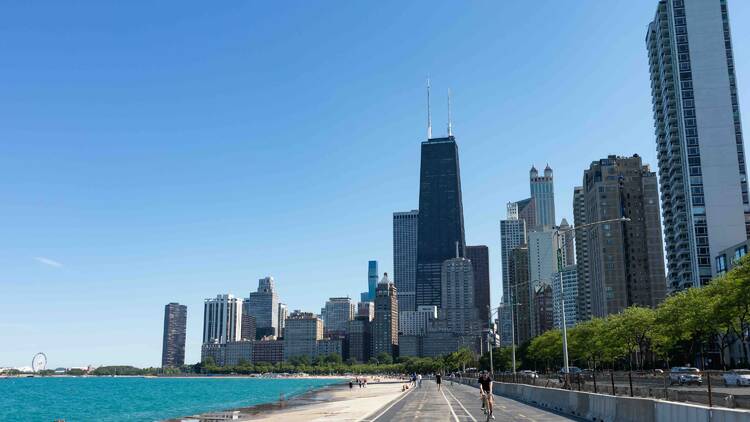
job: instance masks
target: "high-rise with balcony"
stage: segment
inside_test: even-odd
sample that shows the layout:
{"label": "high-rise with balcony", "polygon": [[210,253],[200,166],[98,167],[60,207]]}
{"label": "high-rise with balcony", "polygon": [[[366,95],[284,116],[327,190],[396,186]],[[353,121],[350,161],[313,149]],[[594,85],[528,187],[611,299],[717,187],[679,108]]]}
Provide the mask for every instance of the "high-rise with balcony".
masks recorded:
{"label": "high-rise with balcony", "polygon": [[399,307],[400,311],[416,311],[416,305],[415,297],[416,285],[417,245],[418,222],[419,213],[418,209],[406,212],[393,212],[393,249],[394,283],[397,287]]}
{"label": "high-rise with balcony", "polygon": [[746,239],[750,230],[750,206],[748,200],[745,159],[728,13],[726,0],[659,0],[654,20],[649,25],[646,37],[650,68],[662,209],[668,268],[668,281],[671,291],[706,284],[716,272],[713,254]]}
{"label": "high-rise with balcony", "polygon": [[184,365],[185,352],[186,332],[187,306],[177,303],[170,303],[165,305],[164,324],[163,342],[162,367],[179,367]]}

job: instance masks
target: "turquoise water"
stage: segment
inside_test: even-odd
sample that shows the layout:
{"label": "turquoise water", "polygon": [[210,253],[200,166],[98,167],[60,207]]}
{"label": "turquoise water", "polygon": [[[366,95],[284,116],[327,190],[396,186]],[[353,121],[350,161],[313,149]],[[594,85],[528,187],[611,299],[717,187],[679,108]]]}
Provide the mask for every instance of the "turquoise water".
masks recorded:
{"label": "turquoise water", "polygon": [[10,378],[0,379],[0,421],[38,421],[51,422],[57,419],[63,419],[67,422],[88,421],[154,421],[277,401],[282,393],[287,397],[339,382],[335,380],[293,379],[216,378],[125,378],[97,377],[75,378]]}

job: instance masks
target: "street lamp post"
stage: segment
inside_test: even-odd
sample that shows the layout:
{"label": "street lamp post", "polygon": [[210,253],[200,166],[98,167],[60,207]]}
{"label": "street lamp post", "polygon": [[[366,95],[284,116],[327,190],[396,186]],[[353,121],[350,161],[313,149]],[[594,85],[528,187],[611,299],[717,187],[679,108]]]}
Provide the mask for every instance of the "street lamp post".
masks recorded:
{"label": "street lamp post", "polygon": [[[563,289],[562,270],[562,248],[564,245],[558,242],[557,253],[558,269],[558,273],[560,280],[560,305],[562,332],[563,354],[563,360],[565,380],[565,388],[569,387],[569,358],[568,353],[567,330],[565,307],[565,302]],[[575,236],[576,230],[582,229],[602,224],[616,222],[620,222],[622,223],[631,221],[631,219],[626,217],[621,217],[621,218],[605,220],[590,223],[572,227],[560,232],[559,227],[555,230],[558,237],[563,234],[570,232]]]}

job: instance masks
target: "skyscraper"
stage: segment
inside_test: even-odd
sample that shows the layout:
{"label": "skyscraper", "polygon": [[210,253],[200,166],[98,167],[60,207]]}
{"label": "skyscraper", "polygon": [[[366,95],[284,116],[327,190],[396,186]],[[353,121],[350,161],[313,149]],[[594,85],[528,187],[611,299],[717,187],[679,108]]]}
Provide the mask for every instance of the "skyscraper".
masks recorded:
{"label": "skyscraper", "polygon": [[625,217],[631,221],[599,224],[578,231],[585,233],[585,246],[577,251],[587,256],[588,269],[581,272],[590,278],[583,285],[590,285],[589,289],[578,293],[590,295],[592,315],[599,317],[619,312],[632,305],[655,307],[664,299],[666,286],[658,202],[658,193],[656,175],[643,165],[640,157],[636,154],[632,157],[613,156],[593,162],[584,173],[582,191],[584,213],[576,212],[576,226]]}
{"label": "skyscraper", "polygon": [[575,231],[569,224],[567,220],[563,218],[558,228],[561,236],[560,242],[561,240],[562,256],[563,260],[562,265],[564,267],[575,265],[576,261],[575,260],[574,247]]}
{"label": "skyscraper", "polygon": [[473,270],[474,280],[474,303],[478,313],[478,317],[481,324],[481,328],[485,329],[489,328],[490,311],[490,288],[489,255],[488,247],[483,244],[478,246],[466,246],[466,256],[471,262]]}
{"label": "skyscraper", "polygon": [[376,356],[380,353],[385,352],[394,357],[397,355],[398,341],[398,312],[397,291],[395,286],[389,279],[386,272],[384,276],[377,286],[375,301],[375,310],[374,319],[372,323],[372,356]]}
{"label": "skyscraper", "polygon": [[478,315],[474,294],[475,290],[474,285],[475,279],[472,262],[465,258],[457,257],[444,261],[442,268],[442,302],[440,315],[446,320],[447,331],[462,335],[479,335],[480,331]]}
{"label": "skyscraper", "polygon": [[203,344],[215,343],[222,344],[232,341],[239,341],[241,334],[242,300],[230,294],[221,294],[214,298],[204,299],[204,308]]}
{"label": "skyscraper", "polygon": [[162,362],[162,367],[179,367],[184,365],[186,334],[186,329],[187,307],[178,303],[170,303],[165,305],[164,322]]}
{"label": "skyscraper", "polygon": [[275,290],[274,279],[270,276],[259,279],[258,287],[256,292],[251,292],[244,305],[247,313],[255,318],[256,324],[256,337],[259,339],[265,336],[274,336],[278,335],[277,329],[278,327],[278,296]]}
{"label": "skyscraper", "polygon": [[512,250],[527,243],[527,230],[525,221],[517,218],[513,219],[509,219],[500,221],[501,260],[502,266],[502,282],[503,302],[507,302],[509,298],[509,288],[511,281],[512,273],[510,270],[510,257]]}
{"label": "skyscraper", "polygon": [[[357,315],[355,319],[348,322],[348,352],[349,358],[352,358],[358,362],[367,362],[371,355],[371,319],[367,316],[363,316]],[[364,302],[368,303],[372,302]]]}
{"label": "skyscraper", "polygon": [[372,260],[368,262],[368,301],[374,301],[375,293],[378,281],[378,261]]}
{"label": "skyscraper", "polygon": [[[590,277],[587,235],[586,230],[577,230],[574,237],[575,245],[578,291],[577,317],[579,321],[589,320],[592,316],[591,291],[591,281]],[[583,187],[577,185],[574,189],[573,207],[574,211],[574,226],[585,224],[586,218],[585,193]]]}
{"label": "skyscraper", "polygon": [[277,337],[284,337],[285,322],[288,315],[288,308],[286,304],[282,303],[278,303],[278,330]]}
{"label": "skyscraper", "polygon": [[454,137],[450,133],[448,137],[429,139],[421,144],[420,192],[417,243],[416,306],[427,305],[440,306],[442,297],[441,290],[441,272],[443,261],[455,257],[455,243],[459,242],[459,255],[464,256],[465,241],[458,148]]}
{"label": "skyscraper", "polygon": [[417,241],[419,210],[413,210],[408,212],[393,212],[393,249],[394,283],[397,287],[399,307],[400,311],[412,311],[416,310],[415,294],[416,290]]}
{"label": "skyscraper", "polygon": [[359,302],[357,305],[357,316],[366,316],[370,321],[374,319],[375,306],[374,302]]}
{"label": "skyscraper", "polygon": [[338,335],[345,335],[346,333],[349,321],[353,319],[355,315],[355,307],[350,298],[348,297],[332,297],[326,303],[325,308],[324,331],[325,335],[329,336]]}
{"label": "skyscraper", "polygon": [[511,253],[510,260],[510,270],[513,275],[511,281],[509,306],[513,306],[513,322],[515,325],[516,344],[522,344],[531,338],[531,328],[532,318],[530,317],[533,308],[532,303],[532,293],[529,287],[530,283],[529,264],[529,250],[527,246],[523,245],[514,249]]}
{"label": "skyscraper", "polygon": [[534,203],[536,224],[530,229],[535,231],[548,229],[556,225],[555,212],[554,195],[553,172],[548,164],[544,170],[543,176],[539,176],[537,169],[532,166],[530,173],[530,185],[531,197]]}
{"label": "skyscraper", "polygon": [[[541,294],[546,294],[545,286],[550,287],[553,283],[553,274],[558,271],[558,250],[561,245],[560,241],[561,237],[557,231],[549,230],[537,231],[529,233],[529,242],[528,246],[529,256],[528,262],[530,280],[527,287],[531,299],[535,298],[535,292],[541,292]],[[531,335],[533,337],[543,333],[536,330],[540,327],[547,327],[546,322],[537,321],[536,318],[544,314],[540,313],[539,308],[532,308],[529,317],[532,322],[531,326],[532,330]],[[550,325],[551,327],[551,314],[552,310],[550,307]],[[551,302],[551,289],[549,301]]]}
{"label": "skyscraper", "polygon": [[659,0],[654,20],[649,25],[646,40],[649,56],[662,209],[667,257],[669,287],[674,290],[703,285],[716,273],[712,257],[717,252],[745,240],[750,232],[750,204],[748,200],[747,178],[728,14],[726,0]]}

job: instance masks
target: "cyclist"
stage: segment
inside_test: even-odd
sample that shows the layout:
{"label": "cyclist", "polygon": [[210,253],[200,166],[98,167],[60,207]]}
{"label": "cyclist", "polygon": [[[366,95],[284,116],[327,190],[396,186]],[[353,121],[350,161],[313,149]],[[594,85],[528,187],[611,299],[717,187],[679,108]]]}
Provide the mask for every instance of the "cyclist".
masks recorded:
{"label": "cyclist", "polygon": [[495,419],[493,412],[493,400],[492,387],[493,381],[491,375],[486,371],[482,371],[482,372],[478,379],[478,383],[480,384],[480,398],[483,404],[483,408],[485,409],[488,414],[488,419]]}

